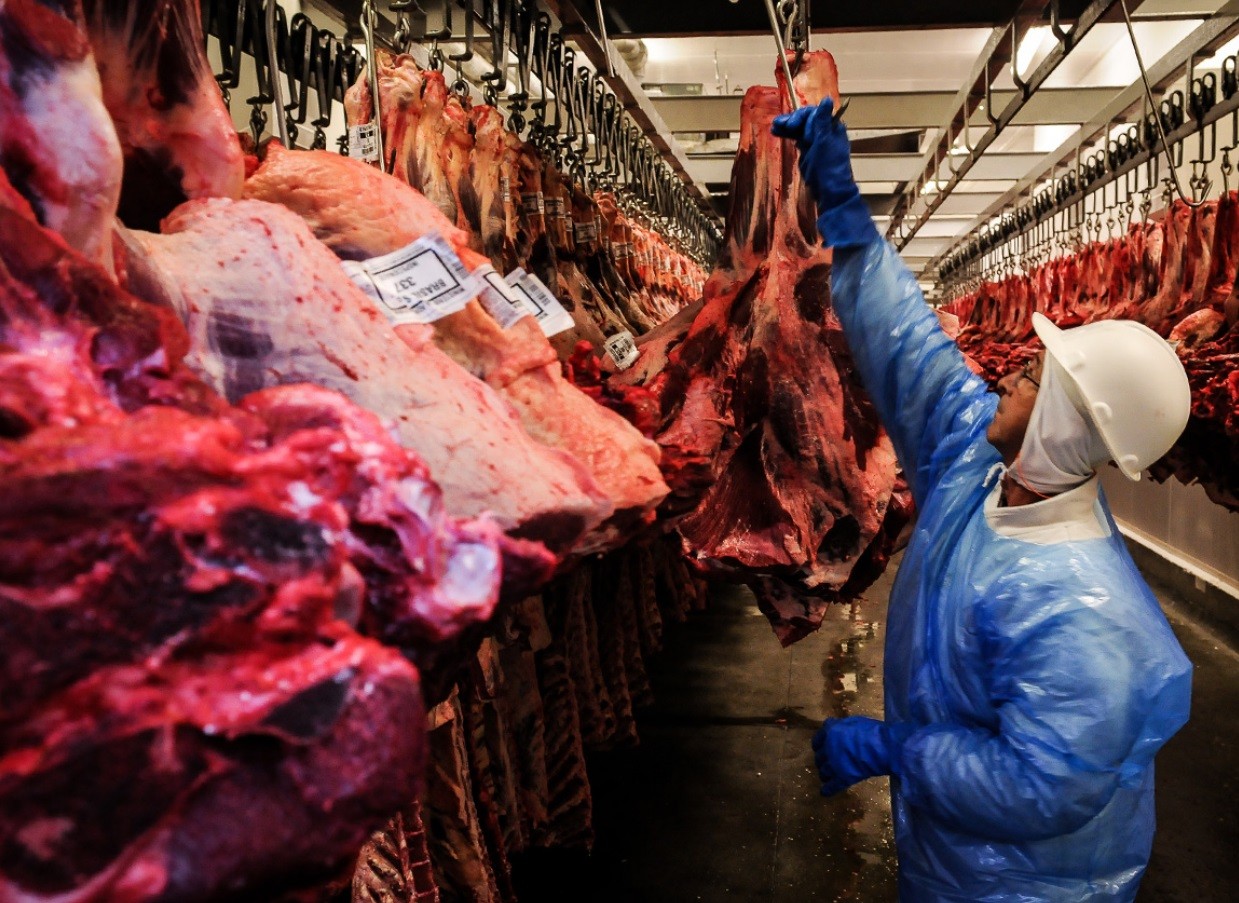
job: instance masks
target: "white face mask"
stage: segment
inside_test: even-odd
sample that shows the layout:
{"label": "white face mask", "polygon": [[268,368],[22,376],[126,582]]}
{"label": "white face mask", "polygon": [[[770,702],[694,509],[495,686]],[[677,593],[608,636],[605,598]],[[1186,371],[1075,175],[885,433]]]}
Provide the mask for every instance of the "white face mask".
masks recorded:
{"label": "white face mask", "polygon": [[1039,494],[1052,495],[1066,491],[1082,484],[1092,477],[1097,467],[1109,460],[1111,456],[1100,436],[1078,409],[1073,396],[1070,378],[1055,360],[1047,355],[1035,404],[1020,452],[1009,471],[1016,481]]}

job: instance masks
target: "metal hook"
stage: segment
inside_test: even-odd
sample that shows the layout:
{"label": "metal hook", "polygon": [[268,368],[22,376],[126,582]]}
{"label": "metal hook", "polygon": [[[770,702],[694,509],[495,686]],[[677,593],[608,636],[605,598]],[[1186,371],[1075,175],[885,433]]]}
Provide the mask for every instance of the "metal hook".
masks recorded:
{"label": "metal hook", "polygon": [[377,14],[373,0],[363,0],[361,12],[361,29],[363,33],[366,48],[367,74],[372,101],[373,117],[372,121],[375,145],[378,157],[377,166],[384,173],[386,169],[381,101],[381,93],[378,76],[378,65],[375,33]]}
{"label": "metal hook", "polygon": [[786,49],[774,5],[772,0],[765,0],[766,7],[777,51],[786,81],[786,88],[791,108],[794,112],[800,106],[793,83],[793,75],[787,57]]}
{"label": "metal hook", "polygon": [[[449,55],[447,59],[455,64],[456,78],[451,87],[452,91],[462,98],[469,98],[469,87],[463,76],[463,65],[473,59],[475,54],[473,49],[475,32],[474,19],[472,8],[465,8],[465,44],[463,52]],[[448,0],[448,7],[454,0]]]}
{"label": "metal hook", "polygon": [[299,12],[292,20],[288,37],[288,83],[291,100],[284,108],[287,122],[289,146],[295,145],[298,135],[297,125],[305,123],[308,117],[308,99],[310,83],[312,77],[315,52],[316,28],[307,16]]}
{"label": "metal hook", "polygon": [[[1189,201],[1182,189],[1176,167],[1181,164],[1181,155],[1182,149],[1180,144],[1180,157],[1177,162],[1167,144],[1167,131],[1172,132],[1183,124],[1183,103],[1182,92],[1176,91],[1171,96],[1170,113],[1179,120],[1167,130],[1160,114],[1155,119],[1162,146],[1167,155],[1174,187],[1182,201],[1194,209],[1200,206],[1204,201]],[[1152,90],[1135,34],[1128,6],[1127,0],[1120,0],[1120,5],[1133,50],[1136,57],[1146,97],[1150,105],[1153,105]],[[1194,53],[1188,59],[1188,84],[1192,85],[1192,74],[1194,67]],[[1167,101],[1163,101],[1160,109],[1165,110]]]}
{"label": "metal hook", "polygon": [[[312,122],[315,131],[310,149],[323,149],[327,146],[325,128],[331,123],[334,100],[335,71],[340,59],[340,45],[334,35],[326,31],[318,31],[314,36],[314,59],[313,64],[318,115]],[[346,153],[348,145],[347,135],[341,135],[341,151]]]}

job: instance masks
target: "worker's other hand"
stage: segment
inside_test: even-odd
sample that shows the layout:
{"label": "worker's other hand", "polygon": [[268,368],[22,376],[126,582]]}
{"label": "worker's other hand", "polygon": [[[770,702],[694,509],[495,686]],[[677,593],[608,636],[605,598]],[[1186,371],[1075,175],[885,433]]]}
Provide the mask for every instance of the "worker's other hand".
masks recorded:
{"label": "worker's other hand", "polygon": [[812,743],[817,769],[822,782],[821,792],[823,796],[829,796],[842,791],[862,780],[891,773],[898,748],[911,732],[911,725],[892,725],[868,717],[828,718],[814,736]]}
{"label": "worker's other hand", "polygon": [[850,158],[850,145],[845,126],[834,117],[833,99],[827,98],[814,107],[807,106],[775,118],[772,124],[772,132],[775,136],[794,140],[800,151],[799,168],[807,188],[817,204],[819,214],[818,227],[826,245],[837,248],[860,247],[881,240],[853,176]]}

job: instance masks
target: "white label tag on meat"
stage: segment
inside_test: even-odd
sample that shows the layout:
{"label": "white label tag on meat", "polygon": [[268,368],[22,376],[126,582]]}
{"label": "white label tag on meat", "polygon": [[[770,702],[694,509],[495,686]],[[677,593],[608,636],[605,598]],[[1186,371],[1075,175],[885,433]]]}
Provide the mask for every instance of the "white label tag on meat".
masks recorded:
{"label": "white label tag on meat", "polygon": [[544,195],[540,192],[522,194],[522,207],[525,213],[529,215],[545,215],[545,206]]}
{"label": "white label tag on meat", "polygon": [[554,197],[545,199],[545,206],[547,214],[551,216],[562,216],[564,212],[564,204],[561,198]]}
{"label": "white label tag on meat", "polygon": [[516,292],[523,302],[529,305],[542,330],[548,338],[576,326],[571,316],[549,290],[537,277],[519,268],[506,276],[506,282]]}
{"label": "white label tag on meat", "polygon": [[485,265],[473,271],[474,278],[479,280],[481,287],[479,298],[483,306],[503,330],[509,329],[524,316],[536,316],[535,312],[516,291],[512,289],[490,265]]}
{"label": "white label tag on meat", "polygon": [[606,351],[620,370],[625,370],[631,367],[639,358],[639,352],[636,347],[632,334],[626,330],[618,333],[608,338],[604,344]]}
{"label": "white label tag on meat", "polygon": [[512,201],[510,178],[506,174],[501,176],[500,181],[502,201],[506,205]]}
{"label": "white label tag on meat", "polygon": [[598,233],[596,224],[592,222],[587,223],[575,223],[575,238],[577,242],[582,243],[594,242],[597,238]]}
{"label": "white label tag on meat", "polygon": [[375,300],[393,324],[431,323],[461,309],[478,294],[479,286],[455,253],[439,235],[428,235],[397,251],[359,263],[345,261],[344,268],[349,277]]}
{"label": "white label tag on meat", "polygon": [[377,127],[375,123],[367,123],[350,127],[348,131],[350,156],[371,163],[378,162],[379,158],[377,139]]}

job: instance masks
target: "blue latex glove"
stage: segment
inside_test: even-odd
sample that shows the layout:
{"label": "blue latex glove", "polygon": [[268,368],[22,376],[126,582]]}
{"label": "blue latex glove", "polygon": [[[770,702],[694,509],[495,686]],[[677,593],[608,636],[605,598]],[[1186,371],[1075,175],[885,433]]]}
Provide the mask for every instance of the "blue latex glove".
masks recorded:
{"label": "blue latex glove", "polygon": [[827,98],[815,107],[803,107],[793,112],[776,117],[772,124],[772,133],[776,136],[795,140],[800,151],[799,168],[808,189],[818,206],[818,228],[826,245],[839,249],[861,247],[879,241],[880,237],[853,177],[850,159],[850,147],[845,126],[833,116],[833,100]]}
{"label": "blue latex glove", "polygon": [[892,724],[861,716],[827,719],[815,735],[812,742],[816,764],[822,783],[821,792],[823,796],[833,795],[866,778],[890,774],[896,770],[900,747],[914,729],[910,724]]}

